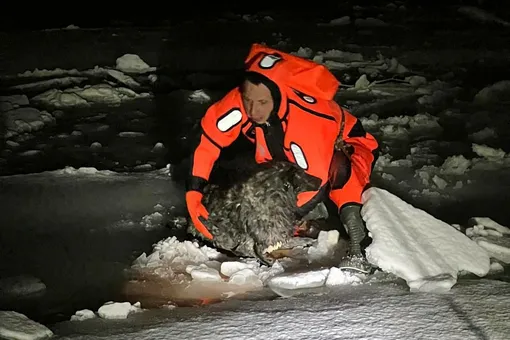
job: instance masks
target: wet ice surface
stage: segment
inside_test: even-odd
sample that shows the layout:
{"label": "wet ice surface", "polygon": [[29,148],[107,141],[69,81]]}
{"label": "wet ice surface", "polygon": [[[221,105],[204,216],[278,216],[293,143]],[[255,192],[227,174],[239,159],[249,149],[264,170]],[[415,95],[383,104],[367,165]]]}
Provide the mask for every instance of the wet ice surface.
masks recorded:
{"label": "wet ice surface", "polygon": [[506,307],[510,301],[510,286],[506,283],[496,281],[479,280],[464,282],[447,294],[411,294],[404,286],[379,284],[356,286],[347,286],[318,295],[268,301],[232,301],[218,305],[212,305],[201,308],[179,308],[168,311],[150,311],[134,315],[129,320],[113,324],[97,319],[74,323],[60,324],[55,330],[65,339],[93,339],[107,336],[112,339],[145,339],[186,338],[209,339],[216,336],[225,339],[293,339],[297,338],[316,339],[334,338],[351,339],[371,339],[375,338],[394,339],[412,338],[505,339],[510,330],[507,320],[509,313]]}
{"label": "wet ice surface", "polygon": [[[89,308],[96,312],[106,301],[119,300],[123,273],[143,251],[150,253],[152,244],[169,236],[163,228],[170,205],[182,203],[158,190],[171,184],[166,177],[137,177],[136,173],[164,168],[167,163],[177,164],[188,152],[196,132],[192,128],[207,106],[232,84],[232,63],[243,59],[244,47],[232,45],[228,56],[208,46],[196,50],[167,44],[167,33],[137,31],[140,40],[127,49],[129,63],[119,62],[118,40],[134,32],[118,30],[101,36],[94,51],[83,58],[80,51],[91,44],[81,42],[95,35],[79,30],[35,33],[28,40],[58,42],[69,40],[72,46],[56,43],[54,56],[43,62],[25,53],[10,61],[14,66],[18,60],[23,67],[3,80],[0,108],[4,117],[0,127],[5,142],[0,148],[0,170],[2,175],[84,166],[133,173],[122,179],[115,174],[107,183],[81,183],[73,176],[51,180],[52,189],[34,184],[30,176],[16,178],[0,190],[6,211],[18,211],[10,219],[3,215],[0,250],[2,270],[22,284],[7,283],[11,293],[24,298],[2,306],[14,306],[43,321],[68,320],[78,309]],[[336,98],[361,118],[364,126],[381,140],[382,154],[374,173],[374,184],[398,194],[401,198],[448,222],[463,224],[472,216],[489,216],[504,226],[510,225],[506,208],[510,202],[508,160],[508,72],[505,47],[508,36],[496,26],[477,26],[463,18],[449,12],[433,25],[446,26],[453,31],[436,30],[428,23],[426,36],[399,45],[403,28],[429,21],[397,1],[389,7],[354,5],[348,17],[331,18],[313,26],[338,25],[350,35],[339,40],[338,30],[320,32],[329,42],[317,41],[317,32],[305,24],[299,33],[273,26],[265,16],[241,16],[231,19],[264,26],[255,40],[265,39],[273,45],[306,56],[329,66],[345,85]],[[91,320],[90,333],[99,322],[105,333],[141,329],[134,338],[163,337],[167,334],[203,336],[224,331],[228,339],[244,334],[272,338],[276,332],[293,339],[292,329],[308,339],[333,329],[349,338],[363,338],[360,328],[373,337],[400,338],[425,334],[438,339],[454,332],[459,338],[500,338],[501,324],[509,288],[497,282],[478,281],[473,285],[454,287],[451,294],[438,296],[410,295],[400,287],[384,287],[391,297],[381,298],[383,290],[364,287],[351,297],[352,289],[333,297],[238,304],[234,302],[198,310],[179,307],[169,314],[154,312],[131,315],[121,327],[103,320]],[[497,260],[491,267],[500,270],[508,258],[508,235],[480,221],[463,231]],[[173,67],[186,58],[201,65],[183,77],[152,68],[160,62]],[[355,318],[358,312],[366,317],[366,324],[352,329],[358,318],[347,324],[326,322],[334,314],[336,320]],[[190,267],[189,272],[202,279],[218,278],[210,269]],[[352,285],[360,281],[330,271],[328,280]],[[481,22],[491,19],[471,9],[460,12]],[[163,41],[167,46],[166,61],[152,52]],[[146,331],[143,327],[170,320],[176,324]],[[197,315],[213,324],[209,329],[189,320]],[[44,187],[51,200],[38,201],[33,198]],[[418,314],[417,319],[408,321],[409,328],[397,320]],[[343,311],[335,306],[345,300],[354,302]],[[204,42],[217,29],[202,30]],[[427,306],[423,311],[413,309],[413,302]],[[275,329],[259,327],[275,320]],[[222,71],[208,75],[207,71],[216,67]],[[318,309],[308,313],[311,302]],[[238,275],[240,281],[254,276]],[[224,308],[226,312],[206,313]],[[482,29],[473,35],[473,26]],[[480,295],[472,296],[474,286]],[[311,320],[301,324],[294,320]],[[488,50],[477,50],[479,44]],[[73,191],[81,198],[75,201]]]}

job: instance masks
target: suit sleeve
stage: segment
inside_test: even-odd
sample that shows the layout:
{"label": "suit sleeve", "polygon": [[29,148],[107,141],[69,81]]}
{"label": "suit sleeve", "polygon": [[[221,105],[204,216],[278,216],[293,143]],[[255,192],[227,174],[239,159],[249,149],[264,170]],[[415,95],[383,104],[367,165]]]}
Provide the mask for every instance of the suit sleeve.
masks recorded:
{"label": "suit sleeve", "polygon": [[358,181],[364,185],[368,183],[378,152],[379,145],[376,139],[371,134],[366,132],[362,125],[361,121],[354,116],[349,112],[343,108],[345,123],[345,125],[342,137],[347,149],[349,150],[350,163],[351,172],[358,176]]}
{"label": "suit sleeve", "polygon": [[213,167],[220,155],[222,149],[232,144],[240,134],[241,128],[242,115],[239,109],[232,109],[222,110],[222,104],[216,103],[208,109],[201,121],[201,128],[202,130],[199,143],[192,156],[191,173],[191,177],[187,186],[187,190],[194,190],[202,192],[205,185],[208,181]]}

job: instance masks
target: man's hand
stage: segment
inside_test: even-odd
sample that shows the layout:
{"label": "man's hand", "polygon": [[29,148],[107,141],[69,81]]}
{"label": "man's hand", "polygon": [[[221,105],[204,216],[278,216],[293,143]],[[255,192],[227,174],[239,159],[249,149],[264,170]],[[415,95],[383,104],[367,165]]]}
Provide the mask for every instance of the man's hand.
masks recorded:
{"label": "man's hand", "polygon": [[191,190],[186,193],[186,202],[189,214],[195,227],[201,234],[212,241],[213,237],[202,221],[207,221],[209,214],[205,207],[202,203],[203,194],[198,191]]}

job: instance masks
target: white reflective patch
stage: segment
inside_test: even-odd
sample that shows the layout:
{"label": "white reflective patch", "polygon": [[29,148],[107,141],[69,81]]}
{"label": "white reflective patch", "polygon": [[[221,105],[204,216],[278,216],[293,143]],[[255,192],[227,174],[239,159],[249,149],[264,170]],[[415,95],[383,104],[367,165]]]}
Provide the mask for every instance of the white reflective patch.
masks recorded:
{"label": "white reflective patch", "polygon": [[291,143],[290,147],[295,160],[296,160],[297,165],[303,169],[307,169],[308,167],[304,154],[302,150],[297,144]]}
{"label": "white reflective patch", "polygon": [[314,104],[312,103],[315,103],[315,98],[312,97],[307,95],[304,95],[303,98],[306,102]]}
{"label": "white reflective patch", "polygon": [[316,99],[313,97],[305,94],[295,89],[292,90],[302,99],[308,103],[312,104],[316,103]]}
{"label": "white reflective patch", "polygon": [[240,110],[236,109],[234,110],[233,110],[225,116],[220,119],[217,123],[217,126],[220,131],[225,132],[227,131],[242,121],[242,114]]}
{"label": "white reflective patch", "polygon": [[279,56],[273,55],[266,55],[265,57],[261,59],[260,64],[259,62],[260,67],[266,69],[271,68],[281,59]]}

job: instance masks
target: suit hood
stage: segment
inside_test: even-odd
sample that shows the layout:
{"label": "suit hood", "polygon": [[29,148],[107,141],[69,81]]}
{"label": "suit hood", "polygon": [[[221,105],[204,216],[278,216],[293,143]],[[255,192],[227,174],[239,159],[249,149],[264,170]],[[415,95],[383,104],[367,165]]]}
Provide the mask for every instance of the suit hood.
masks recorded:
{"label": "suit hood", "polygon": [[332,100],[337,92],[340,83],[332,73],[324,66],[315,62],[259,44],[253,44],[245,61],[245,70],[248,72],[255,72],[263,75],[275,83],[280,87],[287,87],[313,97],[328,100]]}

